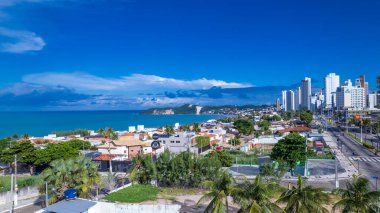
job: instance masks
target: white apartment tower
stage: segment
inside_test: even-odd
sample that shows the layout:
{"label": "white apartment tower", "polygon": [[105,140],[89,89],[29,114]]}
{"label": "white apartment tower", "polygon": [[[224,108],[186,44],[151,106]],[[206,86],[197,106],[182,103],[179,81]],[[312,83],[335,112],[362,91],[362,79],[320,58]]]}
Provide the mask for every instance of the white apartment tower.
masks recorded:
{"label": "white apartment tower", "polygon": [[337,106],[340,109],[342,109],[363,110],[366,106],[366,102],[365,89],[363,88],[359,85],[353,86],[351,80],[347,80],[336,92]]}
{"label": "white apartment tower", "polygon": [[324,79],[324,103],[325,108],[330,109],[336,106],[335,94],[340,85],[340,76],[335,74],[336,73],[329,73]]}
{"label": "white apartment tower", "polygon": [[283,111],[289,112],[290,111],[295,111],[295,96],[294,91],[290,90],[286,90],[282,91],[282,97]]}
{"label": "white apartment tower", "polygon": [[286,92],[288,91],[284,90],[282,92],[282,110],[285,111],[286,111]]}
{"label": "white apartment tower", "polygon": [[287,92],[286,90],[286,102],[285,107],[286,105],[285,111],[295,111],[295,96],[293,91],[292,90],[288,90]]}
{"label": "white apartment tower", "polygon": [[294,108],[295,106],[295,111],[299,111],[301,102],[301,89],[299,86],[294,92],[295,100],[295,104]]}
{"label": "white apartment tower", "polygon": [[301,93],[301,99],[300,110],[310,110],[311,92],[311,78],[305,77],[305,79],[301,81],[301,87],[300,85]]}

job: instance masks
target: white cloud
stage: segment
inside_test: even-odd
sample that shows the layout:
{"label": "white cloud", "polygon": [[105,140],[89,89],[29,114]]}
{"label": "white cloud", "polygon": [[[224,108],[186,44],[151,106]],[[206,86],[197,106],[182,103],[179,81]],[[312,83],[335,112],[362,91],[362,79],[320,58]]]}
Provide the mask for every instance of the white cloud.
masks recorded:
{"label": "white cloud", "polygon": [[43,39],[35,34],[34,32],[18,30],[14,30],[0,27],[0,38],[3,37],[10,41],[6,41],[0,44],[0,51],[4,52],[15,53],[23,53],[33,51],[38,51],[42,50],[45,45],[45,43]]}
{"label": "white cloud", "polygon": [[251,84],[238,83],[219,80],[202,78],[194,80],[183,80],[171,78],[167,78],[154,75],[133,74],[129,76],[124,76],[117,78],[105,78],[81,72],[67,73],[59,73],[52,72],[48,73],[42,73],[30,74],[23,77],[23,81],[27,83],[50,86],[55,86],[60,85],[68,88],[72,88],[79,91],[96,91],[117,93],[128,92],[154,92],[172,90],[189,90],[208,89],[212,87],[233,88],[238,88],[251,87]]}
{"label": "white cloud", "polygon": [[61,0],[0,0],[0,7],[7,7],[22,3],[41,3],[46,2],[59,1]]}

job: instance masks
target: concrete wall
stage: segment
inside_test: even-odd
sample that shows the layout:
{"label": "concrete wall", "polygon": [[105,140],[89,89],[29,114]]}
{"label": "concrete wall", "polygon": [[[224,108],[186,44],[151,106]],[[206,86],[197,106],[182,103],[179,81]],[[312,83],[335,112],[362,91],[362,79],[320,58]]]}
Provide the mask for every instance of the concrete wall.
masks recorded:
{"label": "concrete wall", "polygon": [[[19,200],[28,199],[36,197],[36,199],[38,198],[39,194],[38,188],[36,187],[28,187],[20,189],[17,195],[17,199]],[[11,201],[11,194],[9,190],[8,192],[0,193],[0,205],[9,204]]]}
{"label": "concrete wall", "polygon": [[176,213],[180,211],[181,206],[176,204],[159,204],[155,205],[145,204],[122,204],[114,203],[102,202],[98,202],[97,204],[89,209],[88,213],[129,213],[127,212],[136,213]]}

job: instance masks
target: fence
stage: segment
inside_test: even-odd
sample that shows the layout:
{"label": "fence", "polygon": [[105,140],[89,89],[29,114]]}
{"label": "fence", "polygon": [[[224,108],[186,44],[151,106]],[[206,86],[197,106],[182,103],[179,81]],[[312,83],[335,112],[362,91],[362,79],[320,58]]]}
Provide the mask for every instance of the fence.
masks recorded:
{"label": "fence", "polygon": [[[18,192],[18,200],[21,200],[33,198],[34,198],[35,196],[36,200],[39,195],[39,191],[37,187],[24,187],[26,188],[21,188]],[[11,196],[12,196],[10,191],[6,192],[0,193],[0,205],[3,205],[8,204],[11,202],[12,198]]]}

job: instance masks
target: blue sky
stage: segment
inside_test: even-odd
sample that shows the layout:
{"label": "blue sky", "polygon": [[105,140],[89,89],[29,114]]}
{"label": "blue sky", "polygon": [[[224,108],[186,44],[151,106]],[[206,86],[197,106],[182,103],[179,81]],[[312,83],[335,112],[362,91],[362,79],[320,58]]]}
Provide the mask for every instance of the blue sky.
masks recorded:
{"label": "blue sky", "polygon": [[[0,80],[0,110],[119,109],[133,109],[189,103],[208,104],[223,104],[272,103],[281,89],[293,85],[306,76],[311,77],[314,86],[321,87],[323,78],[329,72],[341,74],[341,80],[357,78],[361,73],[366,75],[371,88],[375,88],[375,78],[380,72],[380,1],[338,1],[228,0],[40,0],[0,0],[0,70],[3,74]],[[263,93],[261,89],[267,86],[278,86]],[[254,91],[243,88],[256,87]]]}

